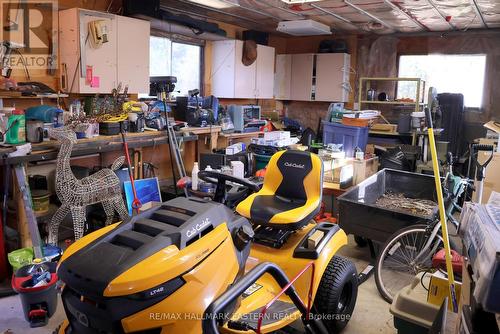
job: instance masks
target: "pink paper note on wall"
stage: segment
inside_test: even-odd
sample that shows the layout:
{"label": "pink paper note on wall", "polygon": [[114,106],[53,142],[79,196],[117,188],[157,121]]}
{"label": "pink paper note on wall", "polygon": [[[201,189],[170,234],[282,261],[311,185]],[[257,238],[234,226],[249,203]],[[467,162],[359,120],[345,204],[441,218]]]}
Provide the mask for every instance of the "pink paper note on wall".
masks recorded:
{"label": "pink paper note on wall", "polygon": [[91,87],[95,88],[99,88],[100,84],[100,77],[98,76],[93,76],[92,79],[91,83]]}

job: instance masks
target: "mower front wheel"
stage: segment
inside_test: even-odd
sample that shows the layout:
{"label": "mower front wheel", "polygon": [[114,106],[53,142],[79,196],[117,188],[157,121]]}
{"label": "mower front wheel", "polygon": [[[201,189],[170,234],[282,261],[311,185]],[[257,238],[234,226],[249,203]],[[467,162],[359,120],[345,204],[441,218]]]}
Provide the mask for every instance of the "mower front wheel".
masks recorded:
{"label": "mower front wheel", "polygon": [[339,256],[334,256],[330,261],[321,279],[313,306],[313,316],[321,318],[330,333],[338,333],[346,326],[352,315],[356,302],[358,290],[358,285],[357,272],[353,263],[347,259]]}

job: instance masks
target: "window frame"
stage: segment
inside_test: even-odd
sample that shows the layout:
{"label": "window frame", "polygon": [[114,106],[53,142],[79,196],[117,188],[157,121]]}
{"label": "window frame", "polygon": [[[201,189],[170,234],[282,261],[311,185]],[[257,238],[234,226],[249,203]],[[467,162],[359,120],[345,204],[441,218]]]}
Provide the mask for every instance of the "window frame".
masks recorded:
{"label": "window frame", "polygon": [[[181,38],[177,38],[171,35],[156,30],[152,30],[149,37],[154,37],[165,38],[169,40],[171,44],[171,49],[172,51],[172,43],[184,44],[189,45],[196,46],[200,47],[200,62],[199,79],[200,85],[199,89],[200,91],[200,95],[203,96],[205,88],[204,76],[205,68],[206,70],[205,63],[205,50],[206,44],[204,40],[197,40],[193,39],[185,40]],[[170,59],[170,70],[172,73],[172,53],[171,51]]]}
{"label": "window frame", "polygon": [[[484,102],[484,96],[487,86],[486,78],[488,77],[486,72],[488,64],[488,53],[436,53],[420,52],[416,51],[414,52],[397,52],[396,67],[397,76],[399,76],[400,66],[400,62],[401,56],[430,56],[434,55],[453,56],[462,56],[485,55],[485,72],[483,86],[483,95],[480,107],[472,107],[464,105],[464,110],[472,112],[481,113],[485,111]],[[394,96],[398,96],[397,95],[399,88],[399,81],[395,86]],[[424,94],[425,102],[427,98],[428,91],[425,91]],[[426,83],[426,88],[431,87],[427,81]]]}

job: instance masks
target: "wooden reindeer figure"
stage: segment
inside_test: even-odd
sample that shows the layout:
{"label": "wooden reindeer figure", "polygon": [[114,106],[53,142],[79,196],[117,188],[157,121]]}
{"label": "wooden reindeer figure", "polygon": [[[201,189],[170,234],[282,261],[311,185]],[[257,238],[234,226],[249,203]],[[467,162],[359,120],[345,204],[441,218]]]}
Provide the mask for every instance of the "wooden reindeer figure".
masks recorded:
{"label": "wooden reindeer figure", "polygon": [[[59,225],[66,215],[71,212],[73,222],[75,241],[83,236],[86,217],[86,207],[91,204],[102,203],[106,214],[106,225],[110,224],[114,216],[114,210],[116,210],[123,221],[129,218],[128,213],[123,201],[121,188],[119,179],[114,172],[124,163],[124,156],[117,158],[112,165],[111,169],[103,169],[96,173],[82,179],[77,179],[72,172],[70,165],[70,158],[73,146],[77,141],[76,132],[67,127],[50,129],[50,136],[60,141],[61,145],[57,160],[55,183],[56,192],[58,197],[62,204],[53,216],[49,226],[49,235],[48,242],[57,246]],[[84,131],[89,126],[82,124],[77,126],[76,131]]]}

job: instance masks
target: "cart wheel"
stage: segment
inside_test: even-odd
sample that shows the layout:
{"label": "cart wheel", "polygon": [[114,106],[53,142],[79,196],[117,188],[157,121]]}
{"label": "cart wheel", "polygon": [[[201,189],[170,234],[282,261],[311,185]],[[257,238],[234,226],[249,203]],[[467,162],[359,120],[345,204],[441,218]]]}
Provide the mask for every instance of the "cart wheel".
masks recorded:
{"label": "cart wheel", "polygon": [[358,247],[362,248],[366,247],[368,243],[366,239],[360,236],[354,235],[354,240]]}
{"label": "cart wheel", "polygon": [[357,296],[358,288],[357,272],[353,263],[346,259],[335,255],[330,261],[321,279],[313,306],[314,313],[323,319],[323,322],[328,329],[329,333],[338,333],[346,326],[352,315],[355,305]]}

